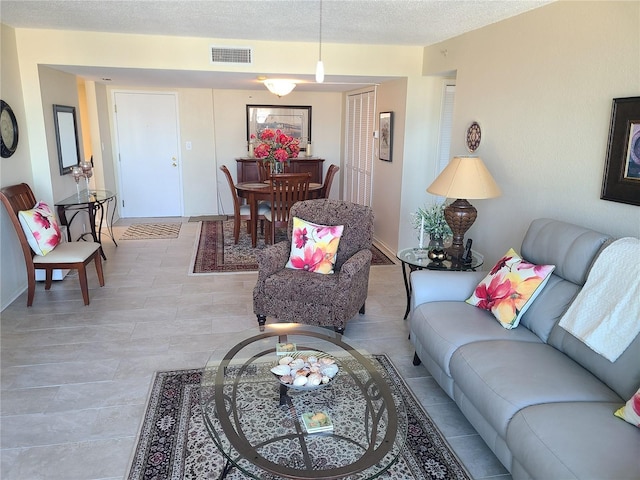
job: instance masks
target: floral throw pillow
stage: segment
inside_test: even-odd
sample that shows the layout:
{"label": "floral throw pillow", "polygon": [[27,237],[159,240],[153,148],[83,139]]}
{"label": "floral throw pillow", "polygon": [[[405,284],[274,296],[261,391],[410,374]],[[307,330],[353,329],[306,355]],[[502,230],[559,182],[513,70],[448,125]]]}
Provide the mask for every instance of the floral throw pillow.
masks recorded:
{"label": "floral throw pillow", "polygon": [[18,216],[24,232],[30,246],[37,255],[44,256],[55,248],[61,240],[61,233],[58,225],[49,206],[43,202],[39,202],[30,210],[20,211]]}
{"label": "floral throw pillow", "polygon": [[522,316],[545,285],[556,265],[534,265],[523,260],[514,250],[510,249],[504,257],[500,259],[490,272],[478,285],[470,298],[466,302],[479,308],[489,310],[505,329],[510,329],[517,327]]}
{"label": "floral throw pillow", "polygon": [[344,228],[344,225],[332,226],[318,225],[294,216],[290,256],[286,268],[305,270],[323,274],[333,274],[339,242]]}
{"label": "floral throw pillow", "polygon": [[640,427],[640,388],[626,404],[615,412],[614,411],[614,415],[622,419],[635,426]]}

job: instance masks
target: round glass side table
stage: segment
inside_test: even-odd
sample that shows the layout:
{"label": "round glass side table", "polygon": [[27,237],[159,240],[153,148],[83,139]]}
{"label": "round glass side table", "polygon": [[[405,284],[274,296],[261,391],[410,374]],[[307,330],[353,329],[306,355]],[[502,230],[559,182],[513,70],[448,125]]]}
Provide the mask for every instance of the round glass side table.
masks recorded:
{"label": "round glass side table", "polygon": [[[410,311],[411,287],[408,277],[412,271],[425,269],[449,271],[464,271],[475,270],[483,264],[484,256],[472,250],[472,259],[470,263],[457,262],[450,259],[439,261],[433,261],[429,259],[428,254],[429,250],[426,248],[414,248],[406,248],[399,251],[395,256],[402,262],[403,277],[407,298],[407,304],[404,319],[406,320]],[[406,273],[407,265],[409,269],[409,275]]]}

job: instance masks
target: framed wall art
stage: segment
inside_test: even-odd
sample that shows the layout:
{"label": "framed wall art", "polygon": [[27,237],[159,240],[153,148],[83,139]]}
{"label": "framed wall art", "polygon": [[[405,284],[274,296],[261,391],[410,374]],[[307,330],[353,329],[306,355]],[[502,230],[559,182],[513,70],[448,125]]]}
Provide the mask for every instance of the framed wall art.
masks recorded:
{"label": "framed wall art", "polygon": [[80,164],[80,153],[78,137],[78,131],[75,107],[71,106],[53,105],[54,120],[60,176],[70,173],[73,166]]}
{"label": "framed wall art", "polygon": [[247,142],[250,142],[252,134],[258,137],[261,132],[266,129],[270,129],[274,130],[279,129],[286,135],[291,136],[300,140],[300,151],[306,151],[307,143],[311,143],[311,106],[285,106],[263,105],[246,105],[247,125]]}
{"label": "framed wall art", "polygon": [[379,156],[380,160],[391,162],[392,158],[393,132],[393,112],[381,112],[379,116]]}
{"label": "framed wall art", "polygon": [[601,196],[601,199],[640,206],[640,97],[630,97],[613,99],[609,136]]}

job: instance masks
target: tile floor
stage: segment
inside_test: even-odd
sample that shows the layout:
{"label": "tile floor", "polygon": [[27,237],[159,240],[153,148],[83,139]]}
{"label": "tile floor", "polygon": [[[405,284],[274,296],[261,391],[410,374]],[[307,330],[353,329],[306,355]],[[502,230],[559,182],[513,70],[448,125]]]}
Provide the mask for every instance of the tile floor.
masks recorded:
{"label": "tile floor", "polygon": [[[1,462],[0,477],[4,480],[28,480],[121,479],[126,476],[154,371],[203,367],[212,350],[223,343],[227,334],[256,325],[252,309],[252,291],[257,274],[253,273],[201,276],[186,275],[194,246],[197,224],[183,219],[165,219],[184,222],[178,240],[125,240],[116,248],[107,236],[103,240],[108,261],[104,262],[106,285],[100,289],[92,266],[89,277],[91,305],[84,307],[77,282],[73,276],[53,285],[49,293],[38,283],[33,307],[27,309],[25,293],[1,313],[1,389],[0,394]],[[345,334],[364,345],[370,352],[388,354],[474,478],[511,478],[456,407],[422,366],[413,366],[407,323],[402,320],[406,304],[400,265],[372,267],[366,313],[349,322]],[[126,220],[115,226],[116,239],[135,218]],[[160,221],[164,219],[139,219],[139,223]]]}

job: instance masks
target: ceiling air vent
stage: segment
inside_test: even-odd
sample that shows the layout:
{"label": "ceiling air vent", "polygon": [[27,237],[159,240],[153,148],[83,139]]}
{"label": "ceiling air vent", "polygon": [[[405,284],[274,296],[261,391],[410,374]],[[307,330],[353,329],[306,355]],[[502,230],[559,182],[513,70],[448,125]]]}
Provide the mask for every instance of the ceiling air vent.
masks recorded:
{"label": "ceiling air vent", "polygon": [[211,46],[211,63],[241,64],[252,64],[252,49],[244,47],[231,47]]}

